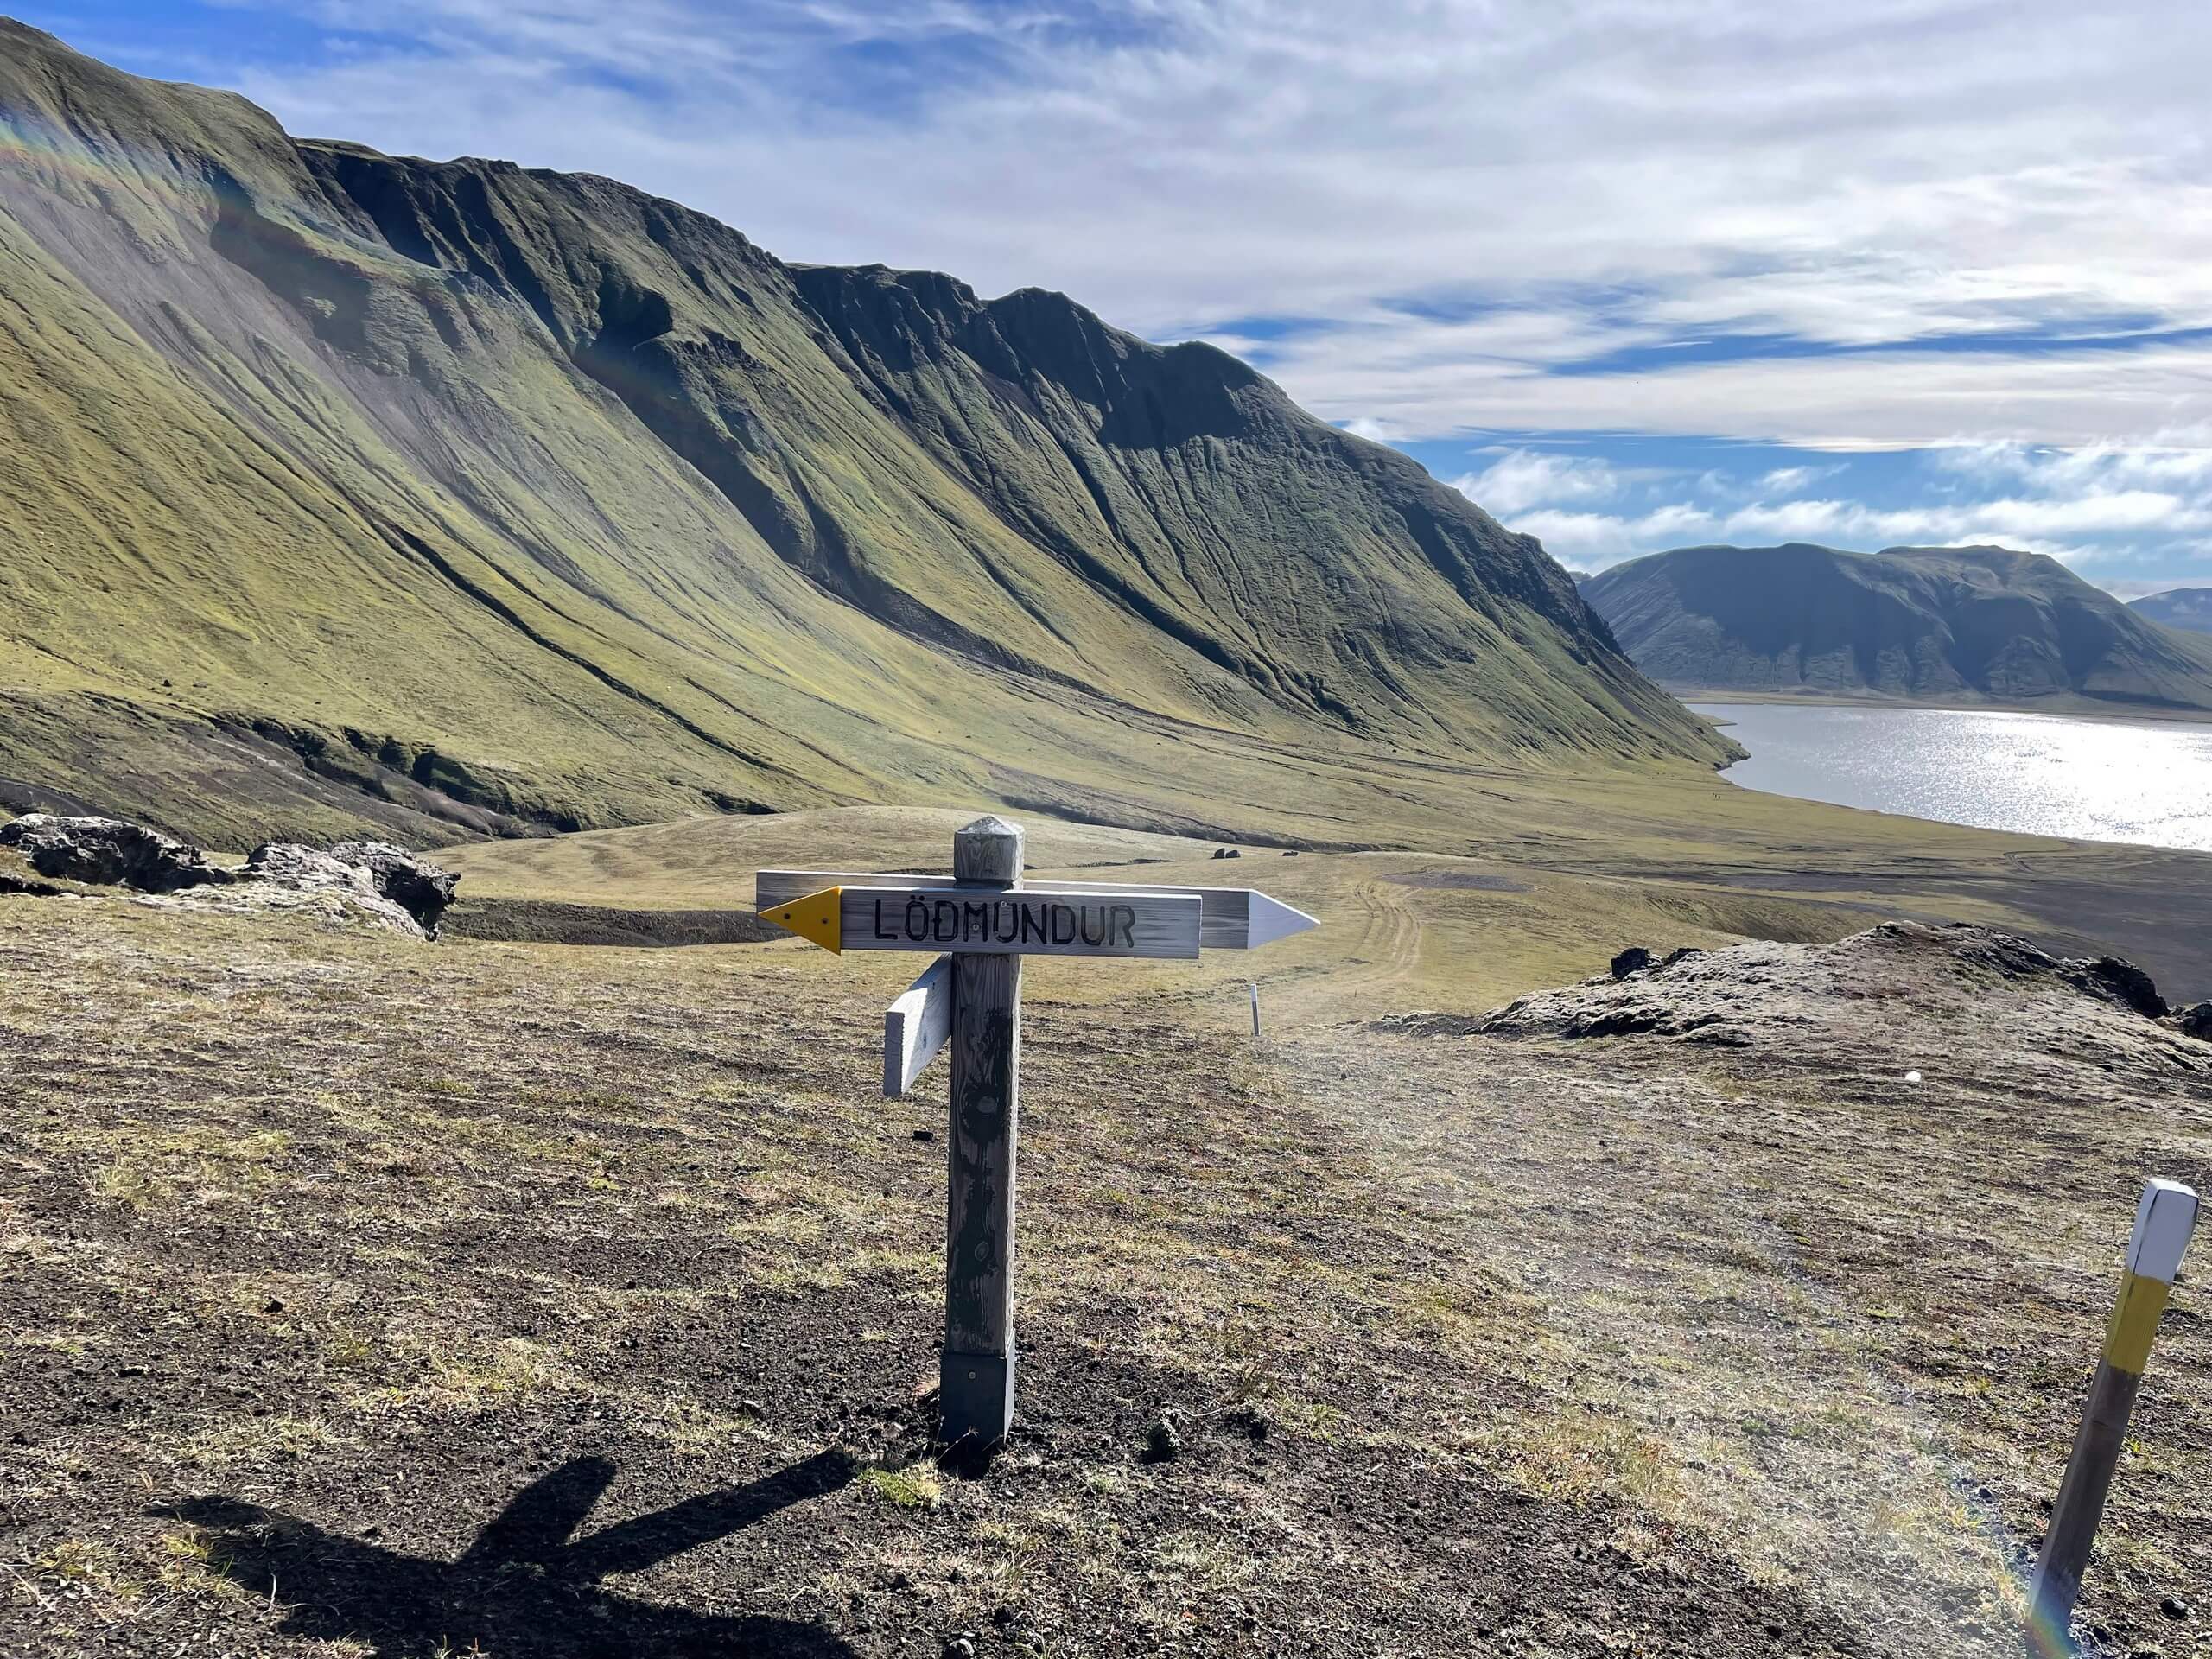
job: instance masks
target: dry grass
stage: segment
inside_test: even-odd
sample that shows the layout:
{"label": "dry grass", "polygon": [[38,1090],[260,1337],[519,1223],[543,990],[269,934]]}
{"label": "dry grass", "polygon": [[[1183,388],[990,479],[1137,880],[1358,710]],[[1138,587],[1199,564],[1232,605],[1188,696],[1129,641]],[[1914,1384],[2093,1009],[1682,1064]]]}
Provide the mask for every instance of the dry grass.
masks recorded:
{"label": "dry grass", "polygon": [[[2155,1069],[2126,1071],[1995,998],[1953,1029],[1925,1008],[1870,1021],[1863,1039],[1802,1056],[1763,1042],[1715,1067],[1670,1041],[1512,1042],[1320,1033],[1286,1047],[1313,1100],[1341,1097],[1366,1149],[1481,1241],[1494,1268],[1521,1286],[1535,1345],[1493,1363],[1526,1365],[1541,1403],[1516,1416],[1472,1415],[1459,1441],[1516,1482],[1547,1499],[1609,1491],[1689,1535],[1719,1538],[1756,1577],[1800,1586],[1892,1651],[2009,1651],[2016,1641],[2021,1569],[2037,1543],[2103,1328],[2138,1181],[2155,1173],[2203,1182],[2212,1168],[2212,1103],[2201,1083]],[[2212,1577],[2212,1351],[2200,1311],[2169,1319],[2088,1597],[2089,1618],[2136,1647],[2180,1637],[2158,1605]],[[1932,1044],[1946,1052],[1944,1075],[1903,1086],[1899,1048],[1916,1058]]]}
{"label": "dry grass", "polygon": [[[1532,1370],[1511,1287],[1325,1115],[1296,1103],[1243,1044],[1191,1030],[1174,1000],[1110,1020],[1041,994],[1028,1007],[1020,1306],[1028,1430],[984,1483],[945,1479],[925,1459],[941,1256],[943,1147],[910,1132],[942,1120],[942,1093],[897,1106],[874,1097],[868,988],[779,948],[635,953],[462,944],[431,949],[278,918],[195,915],[117,902],[0,909],[0,965],[15,986],[0,1099],[0,1294],[15,1341],[0,1402],[26,1432],[0,1554],[17,1575],[0,1617],[9,1652],[72,1653],[101,1630],[149,1652],[212,1639],[238,1651],[315,1654],[349,1639],[410,1659],[442,1637],[356,1605],[386,1575],[449,1562],[534,1473],[605,1456],[620,1472],[597,1526],[797,1470],[842,1446],[860,1478],[819,1491],[652,1570],[652,1599],[695,1610],[766,1609],[868,1652],[884,1631],[972,1630],[1056,1650],[1147,1650],[1163,1633],[1232,1647],[1255,1629],[1289,1638],[1353,1594],[1405,1651],[1444,1650],[1510,1583],[1344,1563],[1371,1530],[1425,1540],[1440,1512],[1471,1536],[1542,1543],[1580,1526],[1593,1491],[1522,1515],[1487,1458],[1454,1443],[1451,1426]],[[503,1602],[482,1615],[487,1650],[567,1651]],[[1173,1465],[1144,1463],[1145,1425],[1165,1405],[1183,1419],[1189,1445]],[[1732,1617],[1796,1618],[1788,1604],[1730,1605]],[[1700,1583],[1727,1571],[1721,1554],[1700,1545]]]}
{"label": "dry grass", "polygon": [[[1626,882],[1512,866],[1522,892],[1406,884],[1393,874],[1506,868],[1408,855],[1311,855],[1226,867],[1330,921],[1267,957],[1268,1043],[1236,1035],[1243,962],[1152,971],[1039,963],[1027,979],[1020,1302],[1025,1433],[985,1482],[944,1478],[926,1459],[944,1204],[941,1070],[906,1103],[874,1096],[875,1013],[914,964],[773,945],[641,952],[401,940],[104,902],[0,904],[0,967],[15,989],[0,1033],[0,1407],[28,1429],[0,1525],[0,1648],[60,1655],[118,1629],[124,1648],[417,1659],[443,1638],[360,1602],[362,1576],[453,1561],[519,1489],[593,1456],[619,1471],[582,1535],[728,1489],[761,1490],[841,1448],[854,1471],[622,1580],[623,1592],[698,1619],[772,1617],[865,1654],[968,1631],[1011,1651],[1606,1651],[1998,1652],[2015,1612],[2013,1568],[2063,1456],[2126,1184],[2154,1154],[2206,1176],[2204,1103],[2092,1084],[2001,1046],[1901,1099],[1879,1051],[1796,1065],[1755,1052],[1415,1040],[1346,1023],[1363,1008],[1479,1002],[1581,970],[1670,912]],[[2211,1579],[2203,1325],[2171,1325],[2093,1590],[2097,1615],[2145,1641],[2158,1597]],[[1139,880],[1223,880],[1185,845],[1052,828],[1034,862]],[[906,862],[945,820],[861,815],[866,861]],[[490,1601],[485,1647],[567,1656],[562,1637]],[[271,1535],[179,1503],[216,1497],[312,1527]],[[658,1625],[623,1601],[639,1653],[737,1628]],[[1174,1462],[1143,1461],[1144,1427],[1166,1406],[1189,1438]],[[1762,915],[1738,910],[1657,937],[1718,942]],[[742,857],[803,862],[760,822]]]}

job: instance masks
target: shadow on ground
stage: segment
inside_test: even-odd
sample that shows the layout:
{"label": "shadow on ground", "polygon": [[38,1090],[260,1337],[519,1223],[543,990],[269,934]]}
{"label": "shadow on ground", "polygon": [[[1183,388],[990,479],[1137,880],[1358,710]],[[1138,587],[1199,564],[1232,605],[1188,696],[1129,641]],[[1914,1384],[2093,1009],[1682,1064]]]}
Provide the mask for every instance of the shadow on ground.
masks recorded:
{"label": "shadow on ground", "polygon": [[823,1452],[742,1488],[708,1494],[573,1539],[617,1472],[604,1458],[575,1458],[524,1488],[454,1563],[405,1556],[366,1541],[338,1536],[294,1517],[220,1496],[194,1498],[155,1512],[207,1529],[217,1571],[284,1610],[285,1634],[366,1643],[380,1659],[408,1659],[438,1651],[526,1655],[532,1659],[704,1659],[708,1655],[837,1659],[852,1652],[844,1642],[813,1625],[772,1617],[706,1614],[644,1602],[608,1591],[600,1581],[608,1574],[635,1572],[734,1533],[785,1508],[836,1491],[851,1481],[856,1466],[845,1453]]}

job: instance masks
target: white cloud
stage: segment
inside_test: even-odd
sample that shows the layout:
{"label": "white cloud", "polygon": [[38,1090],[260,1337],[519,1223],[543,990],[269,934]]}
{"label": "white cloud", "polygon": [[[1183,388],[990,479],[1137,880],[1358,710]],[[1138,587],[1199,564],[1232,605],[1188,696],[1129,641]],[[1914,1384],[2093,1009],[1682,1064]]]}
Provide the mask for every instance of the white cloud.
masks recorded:
{"label": "white cloud", "polygon": [[[388,40],[318,65],[251,70],[244,86],[296,126],[419,152],[493,154],[623,176],[716,213],[785,257],[938,266],[994,291],[1032,283],[1066,289],[1123,324],[1160,334],[1265,315],[1315,320],[1274,372],[1334,419],[1364,418],[1402,436],[1471,429],[1705,430],[1851,444],[1987,435],[2067,443],[2135,436],[2205,406],[2201,363],[2142,387],[2118,354],[2072,361],[2012,407],[2006,359],[1944,360],[1900,376],[1887,364],[1665,366],[1564,381],[1547,368],[1599,352],[1758,332],[1866,347],[1914,339],[2212,322],[2212,182],[2202,175],[2212,12],[2167,7],[2100,20],[2068,0],[1873,0],[1843,12],[1751,0],[1598,0],[1569,8],[1470,0],[1148,0],[1138,6],[753,0],[739,22],[710,0],[540,0],[519,9],[486,0],[257,0],[263,7],[359,22]],[[890,48],[917,63],[910,77],[869,73]]]}
{"label": "white cloud", "polygon": [[1668,537],[1654,538],[1642,521],[1626,517],[1569,511],[1540,510],[1508,518],[1509,528],[1538,537],[1552,556],[1566,566],[1586,570],[1600,570],[1635,556],[1678,543]]}
{"label": "white cloud", "polygon": [[1368,410],[1387,410],[1400,430],[1413,436],[1469,428],[1592,434],[1623,431],[1787,442],[1826,450],[1936,447],[1964,442],[2133,448],[2176,427],[2212,428],[2212,341],[2074,353],[1897,351],[1740,359],[1605,373],[1553,374],[1545,365],[1456,358],[1447,351],[1402,359],[1362,352],[1357,341],[1317,332],[1284,347],[1267,367],[1294,396],[1326,416],[1355,395]]}
{"label": "white cloud", "polygon": [[1607,499],[1619,492],[1623,479],[1610,464],[1597,457],[1559,454],[1515,448],[1508,451],[1483,471],[1452,480],[1454,486],[1496,515],[1515,514],[1532,506]]}
{"label": "white cloud", "polygon": [[[1629,511],[1601,512],[1541,505],[1525,510],[1484,498],[1476,478],[1460,485],[1512,528],[1538,536],[1563,562],[1594,569],[1667,548],[1711,540],[1752,546],[1802,540],[1866,551],[1889,545],[1998,544],[2056,556],[2109,586],[2139,583],[2144,564],[2212,564],[2212,466],[2200,465],[2194,452],[2107,448],[2071,453],[1987,445],[1936,458],[1934,469],[2007,476],[2014,489],[1993,499],[1929,500],[1885,506],[1840,497],[1807,498],[1789,493],[1802,475],[1835,472],[1836,467],[1780,468],[1735,486],[1735,499],[1716,499],[1719,491]],[[2162,480],[2171,488],[2138,487],[2133,480]]]}

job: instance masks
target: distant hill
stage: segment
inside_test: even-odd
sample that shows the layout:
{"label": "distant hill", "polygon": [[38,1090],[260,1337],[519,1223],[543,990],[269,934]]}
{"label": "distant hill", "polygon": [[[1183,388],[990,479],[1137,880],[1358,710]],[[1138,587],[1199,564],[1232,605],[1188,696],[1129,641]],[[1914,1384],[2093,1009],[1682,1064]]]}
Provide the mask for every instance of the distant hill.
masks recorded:
{"label": "distant hill", "polygon": [[439,163],[292,137],[238,96],[131,78],[19,24],[0,29],[0,802],[89,803],[218,841],[380,824],[409,836],[642,821],[696,812],[928,797],[1035,804],[1089,819],[1196,828],[1212,800],[1345,830],[1357,815],[1317,791],[1318,768],[1359,777],[1377,753],[1612,765],[1722,759],[1729,746],[1637,673],[1553,561],[1401,454],[1313,419],[1252,368],[1201,342],[1156,347],[1039,289],[989,300],[939,274],[785,264],[709,217],[608,180],[470,159]]}
{"label": "distant hill", "polygon": [[2212,633],[2212,588],[2176,588],[2130,601],[2129,609],[2164,626],[2195,632]]}
{"label": "distant hill", "polygon": [[1994,547],[1891,548],[1872,555],[1797,543],[1769,549],[1705,545],[1662,552],[1612,568],[1580,589],[1637,664],[1662,683],[1680,688],[1877,694],[1912,698],[2012,701],[2066,696],[2144,706],[2212,709],[2212,641],[2162,628],[2048,557]]}

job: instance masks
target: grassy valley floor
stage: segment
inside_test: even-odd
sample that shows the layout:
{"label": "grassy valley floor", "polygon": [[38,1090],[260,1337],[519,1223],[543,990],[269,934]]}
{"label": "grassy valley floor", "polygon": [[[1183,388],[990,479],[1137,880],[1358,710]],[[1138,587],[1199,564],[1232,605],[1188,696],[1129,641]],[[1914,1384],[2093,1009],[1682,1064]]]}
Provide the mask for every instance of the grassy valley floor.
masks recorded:
{"label": "grassy valley floor", "polygon": [[[2134,1181],[2149,1173],[2212,1179],[2206,1075],[2161,1059],[2180,1039],[2064,1020],[2004,989],[1891,996],[1799,1038],[1787,1017],[1741,1046],[1476,1036],[1409,1007],[1476,1008],[1583,974],[1629,938],[1718,944],[1764,929],[1825,938],[1860,926],[1877,889],[1815,899],[1675,879],[1414,855],[1268,855],[1039,822],[1032,865],[1123,879],[1249,881],[1324,914],[1327,926],[1259,956],[1180,965],[1033,963],[1027,979],[1018,1437],[980,1479],[940,1471],[925,1455],[941,1306],[943,1069],[906,1103],[875,1095],[879,1010],[918,963],[829,957],[792,941],[650,950],[396,938],[107,899],[0,899],[0,1648],[30,1654],[219,1652],[296,1656],[937,1653],[963,1635],[982,1653],[2002,1653],[2095,1349]],[[756,862],[931,866],[958,814],[882,810],[675,825],[463,852],[470,887],[493,904],[741,911]],[[2120,1651],[2204,1647],[2212,1357],[2194,1283],[2170,1314],[2085,1610]],[[2033,873],[1996,858],[1955,891],[2033,893]],[[1242,1032],[1246,971],[1261,971],[1268,1039]],[[1182,1452],[1153,1461],[1147,1431],[1166,1412]]]}

